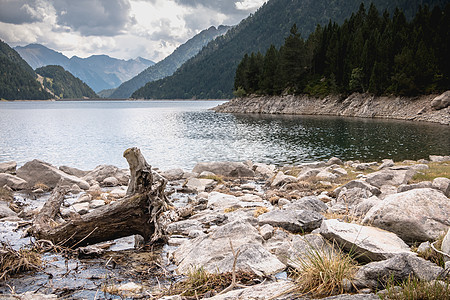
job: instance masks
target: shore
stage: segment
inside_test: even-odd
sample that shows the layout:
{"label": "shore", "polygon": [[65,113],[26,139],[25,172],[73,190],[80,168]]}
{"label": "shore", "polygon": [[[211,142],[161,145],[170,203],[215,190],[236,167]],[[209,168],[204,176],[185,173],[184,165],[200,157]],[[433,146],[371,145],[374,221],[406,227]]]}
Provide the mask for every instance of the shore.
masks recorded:
{"label": "shore", "polygon": [[[44,265],[34,272],[5,274],[7,280],[0,283],[0,291],[6,294],[13,285],[16,293],[11,299],[29,299],[34,294],[44,293],[49,297],[93,298],[99,293],[134,298],[152,295],[154,299],[194,299],[206,297],[213,299],[292,299],[302,294],[323,298],[337,294],[354,294],[355,299],[374,299],[390,293],[388,278],[394,277],[400,281],[414,277],[430,284],[443,273],[445,255],[435,261],[430,242],[441,241],[438,250],[450,255],[450,233],[442,240],[450,225],[450,156],[430,156],[427,160],[395,162],[387,159],[379,162],[342,161],[336,157],[325,161],[278,168],[272,165],[248,162],[221,162],[199,163],[191,170],[173,169],[156,172],[167,180],[165,191],[172,206],[166,213],[170,220],[163,228],[169,240],[163,245],[142,246],[140,239],[117,240],[76,249],[55,248],[47,254],[41,254]],[[52,226],[86,217],[125,199],[131,172],[105,164],[87,172],[66,166],[60,168],[35,160],[17,169],[14,162],[0,164],[1,207],[0,238],[14,249],[4,248],[0,254],[5,255],[30,245],[30,239],[22,237],[61,179],[67,186],[67,195]],[[301,266],[316,252],[335,263],[349,256],[349,250],[356,258],[343,278],[336,278],[337,284],[320,294],[315,293],[317,286],[309,290],[304,284],[308,271]],[[230,284],[233,273],[245,286],[231,288],[220,294]],[[445,289],[440,295],[450,295],[449,280],[439,277]],[[208,279],[209,284],[196,282],[196,276]],[[86,255],[85,248],[95,252]],[[313,270],[314,275],[323,271]]]}
{"label": "shore", "polygon": [[446,125],[450,125],[450,91],[440,95],[429,95],[417,97],[377,97],[365,94],[353,94],[344,99],[337,96],[328,96],[324,98],[319,98],[302,95],[296,96],[292,95],[282,96],[258,96],[243,98],[236,98],[213,109],[215,112],[234,113],[280,114],[307,115],[324,115],[369,118],[378,118],[421,121],[438,123]]}

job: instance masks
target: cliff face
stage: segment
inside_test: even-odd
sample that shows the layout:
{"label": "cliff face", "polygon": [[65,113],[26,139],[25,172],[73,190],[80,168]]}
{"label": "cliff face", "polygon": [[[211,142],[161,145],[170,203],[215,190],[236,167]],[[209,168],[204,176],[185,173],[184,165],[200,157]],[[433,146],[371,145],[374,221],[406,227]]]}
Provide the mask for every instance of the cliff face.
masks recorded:
{"label": "cliff face", "polygon": [[[234,99],[215,108],[213,110],[217,112],[238,113],[290,114],[305,115],[326,115],[369,118],[379,118],[424,121],[450,125],[450,105],[449,107],[450,92],[447,92],[442,95],[428,95],[414,98],[402,97],[379,97],[363,94],[353,94],[344,99],[334,96],[328,96],[322,99],[304,95],[296,96],[291,95],[283,96],[270,96],[239,98]],[[444,98],[445,105],[436,106],[435,98]]]}

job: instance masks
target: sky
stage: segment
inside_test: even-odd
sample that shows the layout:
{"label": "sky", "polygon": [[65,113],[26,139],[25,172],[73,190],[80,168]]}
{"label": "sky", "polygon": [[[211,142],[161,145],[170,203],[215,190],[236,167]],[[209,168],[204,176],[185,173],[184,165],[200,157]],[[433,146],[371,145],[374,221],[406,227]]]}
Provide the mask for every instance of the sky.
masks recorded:
{"label": "sky", "polygon": [[228,25],[235,25],[259,8],[267,0],[0,0],[0,39],[12,46],[23,46],[33,43],[37,43],[62,53],[70,58],[75,55],[83,58],[96,54],[103,54],[122,59],[131,59],[140,56],[158,62],[173,52],[176,48],[201,31],[211,26]]}

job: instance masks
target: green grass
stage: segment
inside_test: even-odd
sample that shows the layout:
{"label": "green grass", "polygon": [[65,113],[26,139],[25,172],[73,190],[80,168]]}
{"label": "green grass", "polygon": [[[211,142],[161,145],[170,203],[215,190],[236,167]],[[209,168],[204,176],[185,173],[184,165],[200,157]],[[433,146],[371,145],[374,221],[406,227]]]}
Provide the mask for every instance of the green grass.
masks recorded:
{"label": "green grass", "polygon": [[434,281],[432,282],[422,281],[418,279],[409,277],[408,279],[397,285],[392,281],[389,282],[386,288],[386,293],[380,296],[381,299],[398,300],[443,300],[450,299],[450,283],[447,281]]}
{"label": "green grass", "polygon": [[431,181],[438,177],[442,177],[449,178],[450,180],[450,162],[433,162],[428,164],[429,168],[425,170],[421,170],[415,174],[409,182],[410,184],[413,183],[417,183],[423,181]]}

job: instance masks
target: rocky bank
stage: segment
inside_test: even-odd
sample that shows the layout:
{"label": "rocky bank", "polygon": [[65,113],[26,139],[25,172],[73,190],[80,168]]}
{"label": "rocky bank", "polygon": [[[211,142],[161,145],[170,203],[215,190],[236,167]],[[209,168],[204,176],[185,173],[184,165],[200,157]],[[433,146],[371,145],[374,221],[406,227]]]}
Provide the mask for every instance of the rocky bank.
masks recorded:
{"label": "rocky bank", "polygon": [[[401,281],[411,277],[448,286],[443,299],[450,295],[448,274],[450,270],[450,201],[449,156],[430,156],[428,160],[396,162],[388,159],[378,162],[342,161],[336,157],[325,161],[278,168],[272,165],[248,162],[218,162],[198,163],[192,171],[178,169],[157,171],[168,180],[166,191],[174,207],[168,212],[171,220],[165,229],[170,238],[157,264],[159,271],[150,274],[155,277],[186,276],[198,267],[212,274],[234,271],[247,272],[257,279],[251,286],[236,288],[221,295],[219,290],[196,296],[214,299],[310,299],[308,294],[300,296],[296,289],[298,282],[288,274],[298,270],[313,250],[332,257],[340,251],[351,252],[358,264],[354,273],[342,282],[342,290],[331,293],[346,293],[333,299],[378,299],[390,278]],[[36,159],[17,169],[14,162],[0,164],[0,185],[5,190],[15,190],[13,200],[4,198],[0,202],[0,223],[9,228],[0,232],[2,242],[15,243],[12,232],[22,232],[39,209],[38,199],[48,197],[48,193],[59,179],[66,183],[69,191],[60,213],[60,218],[75,218],[116,201],[126,193],[129,172],[112,166],[100,166],[89,172],[67,167],[56,167]],[[12,299],[31,299],[46,290],[46,297],[76,295],[77,290],[94,289],[101,284],[102,290],[121,297],[163,299],[192,299],[179,294],[167,296],[169,285],[164,288],[148,287],[133,274],[119,282],[102,280],[101,276],[91,274],[85,280],[95,282],[94,288],[76,284],[76,277],[68,288],[62,278],[70,273],[75,277],[83,258],[58,274],[51,261],[45,272],[52,275],[53,280],[46,280],[39,289],[20,290],[8,296]],[[425,258],[434,248],[440,252],[447,265],[439,265]],[[416,179],[435,167],[444,172],[444,176],[436,176],[428,181]],[[23,278],[16,275],[0,285],[34,281],[33,274]],[[145,252],[137,237],[135,255],[142,256]],[[111,256],[103,255],[104,266],[111,262]],[[435,241],[444,236],[442,245],[437,247]]]}
{"label": "rocky bank", "polygon": [[318,98],[305,95],[293,96],[295,95],[277,96],[256,96],[244,98],[235,98],[213,109],[215,112],[236,113],[280,114],[309,115],[324,115],[354,117],[395,119],[432,122],[446,125],[450,125],[450,90],[440,95],[429,95],[411,98],[412,97],[389,97],[387,96],[379,97],[366,94],[353,94],[345,98],[337,96],[328,96],[324,98]]}

